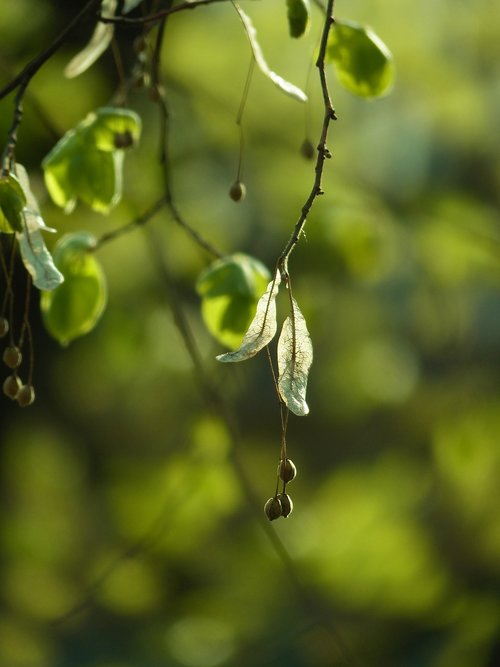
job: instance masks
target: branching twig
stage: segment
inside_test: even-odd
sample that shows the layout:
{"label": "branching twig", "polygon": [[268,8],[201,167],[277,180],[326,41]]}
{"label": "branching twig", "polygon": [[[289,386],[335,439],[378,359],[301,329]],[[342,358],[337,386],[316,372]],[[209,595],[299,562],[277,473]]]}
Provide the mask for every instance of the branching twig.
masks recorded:
{"label": "branching twig", "polygon": [[168,126],[169,112],[164,88],[161,84],[162,80],[160,68],[160,54],[163,41],[166,22],[165,16],[160,26],[154,51],[152,66],[152,80],[156,86],[160,125],[160,152],[159,159],[163,174],[165,203],[175,222],[188,233],[195,243],[213,257],[220,258],[224,255],[209,242],[185,220],[175,203],[172,189],[169,152],[168,148],[169,138]]}
{"label": "branching twig", "polygon": [[99,16],[99,20],[104,23],[108,23],[128,25],[136,25],[157,22],[172,14],[183,11],[195,9],[200,6],[204,6],[218,2],[228,2],[231,0],[196,0],[192,1],[182,2],[173,7],[169,7],[165,9],[143,17],[133,18],[120,16],[108,17]]}
{"label": "branching twig", "polygon": [[323,194],[321,184],[325,160],[332,156],[327,147],[327,140],[329,128],[331,121],[336,119],[335,111],[330,97],[325,69],[325,57],[329,33],[331,28],[335,21],[333,16],[334,4],[335,0],[328,0],[325,19],[316,66],[318,68],[324,104],[324,119],[320,138],[317,148],[317,156],[314,183],[289,240],[278,259],[277,265],[286,283],[288,276],[288,260],[304,229],[307,217],[316,198]]}
{"label": "branching twig", "polygon": [[107,232],[100,236],[93,249],[94,250],[100,249],[103,245],[148,223],[160,210],[166,206],[166,200],[164,196],[158,200],[144,213],[127,224],[109,232]]}
{"label": "branching twig", "polygon": [[8,83],[5,87],[0,90],[0,100],[17,88],[18,90],[14,102],[14,110],[13,121],[8,133],[8,140],[2,158],[2,174],[5,175],[9,170],[14,156],[15,148],[17,141],[17,130],[21,122],[23,113],[22,103],[27,87],[31,80],[39,70],[52,56],[60,47],[68,35],[90,9],[101,0],[89,0],[85,5],[56,38],[49,47],[26,65],[21,72]]}

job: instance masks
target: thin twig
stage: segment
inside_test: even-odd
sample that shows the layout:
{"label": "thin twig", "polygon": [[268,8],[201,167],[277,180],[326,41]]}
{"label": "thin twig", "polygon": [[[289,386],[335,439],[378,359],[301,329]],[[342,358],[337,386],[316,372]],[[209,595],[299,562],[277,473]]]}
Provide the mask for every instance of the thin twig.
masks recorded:
{"label": "thin twig", "polygon": [[43,65],[47,62],[63,43],[67,36],[80,21],[85,14],[95,5],[101,0],[89,0],[86,4],[57,37],[47,49],[37,56],[24,67],[22,71],[3,88],[0,91],[0,100],[17,88],[17,92],[14,101],[14,112],[12,124],[8,132],[8,138],[2,158],[2,175],[5,176],[9,171],[12,165],[14,158],[15,149],[17,142],[17,131],[22,119],[23,113],[22,103],[27,88],[31,80]]}
{"label": "thin twig", "polygon": [[102,234],[97,241],[93,249],[94,251],[100,249],[105,244],[140,227],[141,227],[147,223],[166,206],[166,200],[164,196],[158,200],[144,213],[127,224],[116,229]]}
{"label": "thin twig", "polygon": [[152,67],[152,79],[155,83],[157,91],[160,127],[160,152],[159,159],[163,174],[165,203],[174,221],[194,240],[196,244],[213,257],[220,258],[225,256],[208,241],[184,219],[174,200],[170,166],[169,139],[169,113],[165,90],[162,81],[160,61],[161,50],[165,31],[166,17],[164,17],[160,26],[155,46]]}
{"label": "thin twig", "polygon": [[155,13],[143,17],[133,18],[120,16],[110,17],[99,16],[99,20],[104,23],[109,23],[125,25],[134,25],[157,22],[172,14],[183,11],[195,9],[200,6],[208,5],[220,2],[228,2],[231,0],[198,0],[190,2],[190,1],[180,3],[174,7],[170,7]]}
{"label": "thin twig", "polygon": [[331,101],[325,69],[325,57],[330,30],[335,21],[333,14],[335,0],[328,0],[325,19],[316,66],[318,69],[324,105],[324,119],[320,138],[317,148],[317,157],[315,169],[315,176],[312,188],[308,197],[302,208],[301,213],[290,238],[278,259],[277,265],[285,282],[287,282],[288,274],[288,259],[303,232],[307,217],[316,198],[323,194],[321,184],[325,160],[331,157],[327,144],[328,133],[331,121],[336,119],[335,111]]}

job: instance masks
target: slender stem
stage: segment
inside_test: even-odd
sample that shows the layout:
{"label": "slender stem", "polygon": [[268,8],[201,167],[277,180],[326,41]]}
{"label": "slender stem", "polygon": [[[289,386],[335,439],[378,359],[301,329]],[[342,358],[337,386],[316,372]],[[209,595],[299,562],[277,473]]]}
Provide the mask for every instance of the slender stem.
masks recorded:
{"label": "slender stem", "polygon": [[17,142],[17,130],[22,120],[23,112],[22,102],[28,86],[31,80],[43,65],[47,62],[63,43],[67,36],[79,22],[86,13],[101,0],[89,0],[85,5],[60,34],[56,38],[48,48],[28,63],[19,74],[12,79],[5,87],[0,90],[0,100],[17,88],[17,93],[14,100],[14,111],[13,120],[10,128],[8,134],[7,144],[3,153],[1,171],[3,177],[8,173],[14,160],[15,149]]}
{"label": "slender stem", "polygon": [[120,16],[110,17],[99,16],[99,20],[104,23],[110,23],[128,25],[134,25],[157,22],[172,14],[183,11],[196,9],[198,7],[213,4],[217,2],[228,2],[231,0],[198,0],[192,1],[182,2],[175,6],[167,8],[144,17],[133,18]]}
{"label": "slender stem", "polygon": [[317,149],[317,156],[315,168],[315,176],[312,188],[302,208],[300,215],[288,242],[279,257],[277,264],[285,282],[287,282],[288,272],[288,259],[303,232],[308,215],[316,198],[323,194],[321,184],[325,160],[331,157],[327,144],[328,133],[331,121],[336,119],[335,111],[331,101],[325,69],[325,60],[328,38],[331,28],[335,21],[333,16],[334,4],[335,0],[328,0],[325,19],[316,66],[318,69],[324,105],[324,116],[321,134]]}
{"label": "slender stem", "polygon": [[25,87],[42,66],[43,66],[60,47],[64,42],[67,36],[93,6],[99,4],[101,0],[89,0],[84,6],[56,38],[48,48],[28,63],[19,74],[14,77],[4,88],[0,89],[0,100],[21,85]]}

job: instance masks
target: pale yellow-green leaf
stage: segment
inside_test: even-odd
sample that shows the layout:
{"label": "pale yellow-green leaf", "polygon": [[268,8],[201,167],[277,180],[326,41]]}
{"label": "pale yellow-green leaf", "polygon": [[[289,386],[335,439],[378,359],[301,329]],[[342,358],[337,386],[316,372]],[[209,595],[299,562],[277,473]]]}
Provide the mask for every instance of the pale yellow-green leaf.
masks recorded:
{"label": "pale yellow-green leaf", "polygon": [[276,313],[276,298],[281,280],[280,274],[278,270],[273,280],[268,285],[266,291],[259,300],[257,306],[256,313],[246,333],[240,346],[237,350],[217,356],[217,360],[224,362],[236,362],[245,360],[254,356],[272,340],[277,330]]}
{"label": "pale yellow-green leaf", "polygon": [[303,102],[307,102],[307,97],[302,90],[279,75],[270,69],[266,61],[257,38],[257,32],[250,18],[239,6],[235,5],[237,11],[244,26],[251,48],[256,64],[265,76],[269,78],[275,85],[288,95],[299,101]]}
{"label": "pale yellow-green leaf", "polygon": [[305,320],[295,299],[292,298],[292,312],[285,320],[278,342],[278,385],[281,397],[291,412],[299,416],[308,415],[309,409],[306,400],[306,393],[309,370],[313,359],[313,348]]}

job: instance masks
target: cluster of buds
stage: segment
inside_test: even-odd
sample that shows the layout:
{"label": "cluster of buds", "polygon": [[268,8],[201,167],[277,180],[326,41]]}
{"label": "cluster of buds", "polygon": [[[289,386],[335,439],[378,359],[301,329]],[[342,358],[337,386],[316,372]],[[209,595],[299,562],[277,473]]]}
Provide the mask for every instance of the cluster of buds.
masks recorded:
{"label": "cluster of buds", "polygon": [[279,486],[280,479],[283,483],[283,488],[281,493],[277,493],[267,501],[264,507],[265,513],[270,522],[280,517],[287,518],[291,513],[293,509],[293,503],[291,498],[286,492],[286,484],[292,481],[296,475],[296,467],[292,460],[288,458],[284,458],[279,461],[277,472]]}
{"label": "cluster of buds", "polygon": [[[4,364],[13,372],[3,381],[3,393],[12,400],[16,400],[19,406],[26,407],[32,404],[35,399],[35,394],[34,389],[31,383],[23,384],[18,374],[18,370],[22,363],[23,357],[21,350],[17,345],[10,344],[4,349],[2,357]],[[0,317],[0,338],[5,337],[9,331],[9,321],[4,317]]]}

